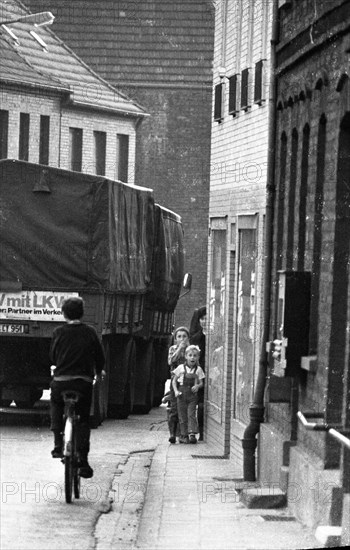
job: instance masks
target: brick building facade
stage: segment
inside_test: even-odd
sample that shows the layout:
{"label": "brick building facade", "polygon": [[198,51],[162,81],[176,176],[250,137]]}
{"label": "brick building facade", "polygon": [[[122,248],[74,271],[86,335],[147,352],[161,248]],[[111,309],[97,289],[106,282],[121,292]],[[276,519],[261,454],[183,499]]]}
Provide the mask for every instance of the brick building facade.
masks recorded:
{"label": "brick building facade", "polygon": [[311,526],[340,525],[344,514],[343,526],[349,525],[350,487],[342,486],[341,472],[349,468],[349,454],[325,431],[306,431],[298,421],[297,412],[305,413],[310,422],[326,423],[342,431],[349,430],[349,337],[348,330],[350,315],[349,285],[350,221],[349,169],[350,147],[350,97],[349,64],[350,8],[349,1],[279,1],[279,41],[276,47],[276,88],[275,183],[276,187],[271,286],[270,341],[278,340],[274,358],[269,356],[269,381],[265,423],[261,423],[259,447],[259,471],[262,481],[277,482],[287,493],[291,508],[301,520]]}
{"label": "brick building facade", "polygon": [[58,3],[53,0],[29,0],[25,3],[34,11],[50,9],[55,16],[55,32],[94,69],[122,92],[145,107],[150,116],[138,128],[136,148],[135,183],[153,188],[161,204],[181,215],[184,228],[186,253],[185,270],[193,274],[192,291],[186,295],[186,300],[180,300],[176,310],[176,324],[188,324],[194,309],[204,304],[206,300],[210,153],[210,119],[214,18],[213,2],[206,0],[157,0],[153,2],[128,0],[121,1],[105,0],[98,3],[94,0],[65,0]]}
{"label": "brick building facade", "polygon": [[[342,540],[349,542],[350,501],[349,454],[328,432],[330,426],[349,436],[349,293],[350,215],[349,174],[350,140],[349,27],[349,1],[278,0],[271,2],[225,0],[216,5],[210,197],[210,226],[207,305],[209,309],[208,366],[206,437],[215,450],[240,465],[245,480],[258,480],[261,484],[285,494],[292,512],[308,526],[342,526]],[[321,425],[322,429],[306,430],[297,413]]]}

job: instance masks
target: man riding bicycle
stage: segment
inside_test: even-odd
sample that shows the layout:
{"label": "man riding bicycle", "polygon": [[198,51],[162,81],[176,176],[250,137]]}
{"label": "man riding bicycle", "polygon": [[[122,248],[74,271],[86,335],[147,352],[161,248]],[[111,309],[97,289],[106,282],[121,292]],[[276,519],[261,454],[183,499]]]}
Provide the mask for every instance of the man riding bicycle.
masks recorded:
{"label": "man riding bicycle", "polygon": [[84,303],[81,297],[72,297],[65,300],[62,305],[62,312],[67,323],[54,330],[50,350],[50,359],[56,367],[51,385],[51,429],[54,434],[54,448],[51,453],[53,458],[62,458],[63,448],[63,422],[64,404],[62,392],[66,390],[73,390],[79,392],[80,398],[76,405],[76,412],[80,417],[78,437],[78,449],[80,456],[79,476],[90,479],[93,475],[93,471],[88,462],[88,455],[90,448],[90,428],[89,421],[92,396],[92,387],[95,374],[105,376],[103,368],[105,361],[103,349],[94,328],[81,321],[84,313]]}

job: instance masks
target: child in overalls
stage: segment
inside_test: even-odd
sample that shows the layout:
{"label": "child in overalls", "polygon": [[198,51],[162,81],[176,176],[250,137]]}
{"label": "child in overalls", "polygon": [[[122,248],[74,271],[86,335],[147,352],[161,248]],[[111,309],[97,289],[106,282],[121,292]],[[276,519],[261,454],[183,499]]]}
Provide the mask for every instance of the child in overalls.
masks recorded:
{"label": "child in overalls", "polygon": [[[187,327],[181,326],[174,331],[174,344],[169,348],[168,357],[168,364],[170,368],[170,374],[172,379],[174,370],[181,364],[183,364],[185,360],[185,351],[189,343],[189,331]],[[170,436],[168,441],[173,444],[176,443],[176,437],[178,434],[179,421],[178,414],[177,401],[171,382],[170,387],[170,396],[168,410],[168,424]]]}
{"label": "child in overalls", "polygon": [[172,382],[174,393],[177,398],[178,413],[179,417],[181,434],[180,443],[197,443],[198,424],[196,415],[196,411],[198,400],[198,390],[203,387],[203,382],[205,375],[202,369],[199,365],[200,350],[198,346],[194,345],[190,345],[186,348],[185,355],[185,360],[184,364],[180,365],[174,370],[174,374]]}

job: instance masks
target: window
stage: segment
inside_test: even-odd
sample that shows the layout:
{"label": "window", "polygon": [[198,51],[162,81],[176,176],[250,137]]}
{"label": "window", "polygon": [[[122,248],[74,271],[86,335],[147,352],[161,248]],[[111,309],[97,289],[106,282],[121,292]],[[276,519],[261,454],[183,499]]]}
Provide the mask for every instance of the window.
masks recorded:
{"label": "window", "polygon": [[260,105],[266,100],[265,87],[266,87],[265,76],[265,60],[259,60],[255,65],[255,71],[254,94],[254,102]]}
{"label": "window", "polygon": [[[257,349],[257,344],[260,336],[257,331],[256,322],[256,258],[258,253],[256,229],[239,228],[239,238],[237,284],[236,339],[237,350],[236,361],[235,408],[235,417],[244,422],[246,404],[252,401],[254,386],[254,361]],[[253,217],[247,216],[242,219],[242,226],[248,227],[257,220]]]}
{"label": "window", "polygon": [[127,183],[128,179],[128,171],[129,149],[129,136],[122,134],[117,134],[117,152],[116,165],[117,173],[116,175],[117,179],[126,183]]}
{"label": "window", "polygon": [[29,133],[30,115],[27,113],[20,113],[20,118],[19,141],[19,160],[23,160],[28,161],[29,153]]}
{"label": "window", "polygon": [[294,237],[295,215],[295,204],[296,190],[298,166],[298,139],[299,139],[297,131],[295,127],[292,132],[291,150],[290,173],[288,200],[287,238],[286,263],[286,269],[289,270],[293,269],[294,251]]}
{"label": "window", "polygon": [[237,112],[237,104],[238,76],[237,74],[234,75],[230,77],[229,78],[229,114],[235,115]]}
{"label": "window", "polygon": [[7,158],[8,156],[8,136],[9,116],[9,112],[4,110],[0,110],[0,158]]}
{"label": "window", "polygon": [[308,186],[309,159],[310,137],[310,128],[308,124],[306,124],[303,130],[302,150],[301,159],[300,190],[299,188],[299,217],[298,240],[298,262],[297,271],[304,271],[305,254],[307,234],[307,208]]}
{"label": "window", "polygon": [[99,131],[94,131],[95,155],[95,171],[97,175],[105,176],[106,162],[106,133]]}
{"label": "window", "polygon": [[49,165],[49,151],[50,129],[50,116],[41,115],[40,120],[40,139],[39,162],[40,164]]}
{"label": "window", "polygon": [[322,242],[322,225],[324,214],[324,190],[326,162],[327,122],[324,113],[319,120],[317,141],[316,164],[316,183],[314,199],[313,241],[312,275],[311,284],[310,326],[309,341],[309,351],[310,355],[316,354],[318,347],[318,320],[321,274]]}
{"label": "window", "polygon": [[70,158],[70,169],[73,171],[82,172],[82,158],[83,136],[83,130],[79,128],[69,127],[69,136]]}
{"label": "window", "polygon": [[220,122],[222,122],[221,121],[223,117],[222,111],[222,107],[223,101],[222,103],[223,88],[223,84],[221,83],[215,86],[215,93],[214,114],[214,120]]}
{"label": "window", "polygon": [[251,69],[247,68],[242,71],[241,80],[241,109],[243,110],[247,110],[250,106],[250,80],[249,78],[250,74],[250,70]]}
{"label": "window", "polygon": [[226,241],[227,237],[226,224],[226,219],[211,219],[211,257],[210,280],[210,297],[208,317],[208,323],[210,327],[208,342],[209,352],[211,359],[208,369],[208,399],[212,413],[212,419],[221,424],[223,421],[223,399],[225,354],[226,290]]}

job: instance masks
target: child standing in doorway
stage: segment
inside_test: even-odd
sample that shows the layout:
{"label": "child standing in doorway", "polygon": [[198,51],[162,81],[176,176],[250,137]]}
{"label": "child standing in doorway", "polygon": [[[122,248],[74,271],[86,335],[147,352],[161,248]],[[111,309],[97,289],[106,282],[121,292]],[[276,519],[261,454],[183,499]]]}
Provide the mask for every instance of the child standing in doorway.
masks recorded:
{"label": "child standing in doorway", "polygon": [[185,362],[174,370],[174,375],[172,381],[175,396],[177,397],[178,412],[180,424],[181,436],[180,442],[187,443],[197,443],[198,424],[196,415],[196,411],[198,400],[198,390],[203,387],[203,382],[205,375],[202,369],[199,365],[200,350],[197,345],[190,345],[186,348],[185,355]]}
{"label": "child standing in doorway", "polygon": [[[168,357],[168,364],[170,368],[170,374],[172,379],[174,370],[185,361],[185,352],[186,348],[189,344],[189,331],[187,327],[181,326],[176,329],[174,333],[174,344],[169,348]],[[179,420],[178,415],[177,400],[174,391],[173,386],[171,381],[170,388],[170,405],[168,413],[168,423],[170,435],[169,442],[173,444],[176,443],[176,437]]]}

